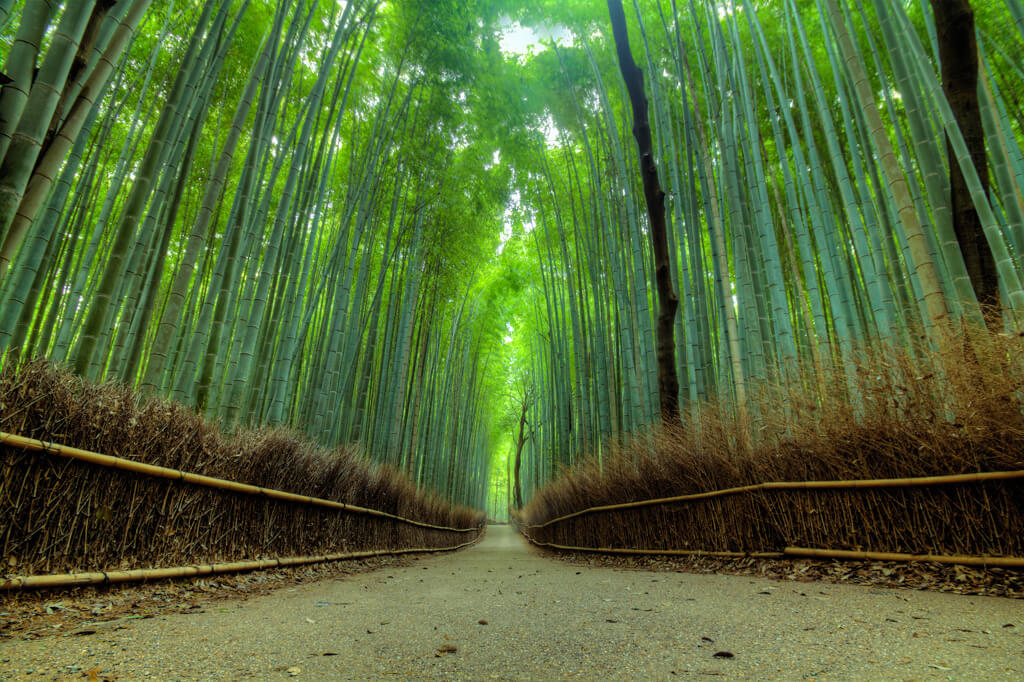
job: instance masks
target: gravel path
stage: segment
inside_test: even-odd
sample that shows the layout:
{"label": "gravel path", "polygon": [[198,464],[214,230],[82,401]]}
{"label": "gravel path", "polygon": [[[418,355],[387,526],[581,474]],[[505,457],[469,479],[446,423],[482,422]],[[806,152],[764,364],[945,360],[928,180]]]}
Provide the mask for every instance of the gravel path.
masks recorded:
{"label": "gravel path", "polygon": [[0,644],[1,679],[133,679],[482,680],[667,680],[721,675],[729,679],[963,679],[1024,680],[1024,601],[818,583],[800,583],[757,578],[590,568],[542,558],[508,527],[491,526],[483,543],[470,550],[411,561],[410,565],[289,588],[243,601],[218,601],[193,614],[173,614],[141,620],[123,620],[86,635],[66,635]]}

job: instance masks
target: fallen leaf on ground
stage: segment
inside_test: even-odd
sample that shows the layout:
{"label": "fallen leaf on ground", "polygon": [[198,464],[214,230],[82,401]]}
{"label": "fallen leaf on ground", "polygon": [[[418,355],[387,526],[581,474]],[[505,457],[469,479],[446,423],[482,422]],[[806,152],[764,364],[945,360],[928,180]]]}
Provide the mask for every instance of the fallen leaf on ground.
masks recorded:
{"label": "fallen leaf on ground", "polygon": [[457,647],[450,645],[445,645],[437,650],[435,657],[439,657],[445,654],[453,653],[457,652]]}
{"label": "fallen leaf on ground", "polygon": [[719,651],[712,655],[717,658],[734,658],[734,653],[727,651]]}

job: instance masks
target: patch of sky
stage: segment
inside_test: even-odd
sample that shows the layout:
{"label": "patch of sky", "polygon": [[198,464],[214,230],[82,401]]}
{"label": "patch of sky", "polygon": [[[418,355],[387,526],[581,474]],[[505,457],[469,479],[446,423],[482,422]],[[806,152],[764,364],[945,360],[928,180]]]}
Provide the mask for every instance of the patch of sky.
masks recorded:
{"label": "patch of sky", "polygon": [[503,222],[497,254],[501,254],[506,244],[511,238],[517,225],[521,226],[524,233],[529,234],[535,227],[534,214],[522,206],[522,198],[519,190],[513,190],[506,205]]}
{"label": "patch of sky", "polygon": [[509,196],[504,215],[503,225],[497,252],[500,256],[506,244],[513,234],[514,215],[520,204],[521,196],[518,190],[514,190]]}
{"label": "patch of sky", "polygon": [[743,11],[743,7],[730,0],[718,4],[716,9],[719,19],[723,19],[735,13]]}
{"label": "patch of sky", "polygon": [[548,147],[554,147],[559,145],[559,131],[552,116],[548,114],[543,121],[542,125],[542,129]]}
{"label": "patch of sky", "polygon": [[573,37],[568,28],[560,24],[547,25],[525,26],[517,21],[512,21],[510,17],[504,16],[499,21],[501,28],[500,48],[503,53],[517,57],[542,52],[548,48],[549,42],[554,41],[557,45],[570,47],[574,45]]}
{"label": "patch of sky", "polygon": [[501,157],[500,149],[496,149],[493,154],[490,162],[484,162],[484,170],[486,171],[499,165]]}

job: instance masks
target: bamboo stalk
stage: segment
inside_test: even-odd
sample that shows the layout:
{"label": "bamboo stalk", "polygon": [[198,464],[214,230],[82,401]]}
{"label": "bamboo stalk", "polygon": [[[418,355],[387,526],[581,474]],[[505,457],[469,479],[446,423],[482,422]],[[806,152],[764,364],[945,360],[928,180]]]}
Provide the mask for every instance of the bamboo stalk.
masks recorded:
{"label": "bamboo stalk", "polygon": [[374,556],[452,551],[474,544],[478,539],[450,547],[430,548],[412,548],[366,551],[280,558],[281,559],[250,560],[222,563],[160,568],[45,575],[0,579],[0,590],[45,588],[120,582],[132,582],[268,569],[352,559],[368,558]]}
{"label": "bamboo stalk", "polygon": [[819,549],[796,547],[785,547],[784,554],[788,556],[801,556],[815,558],[829,558],[859,560],[901,561],[916,561],[955,564],[990,567],[1017,568],[1024,568],[1024,558],[1014,557],[965,556],[943,555],[919,555],[899,553]]}
{"label": "bamboo stalk", "polygon": [[206,487],[340,510],[353,513],[386,518],[419,527],[454,532],[472,532],[479,528],[458,528],[432,524],[381,511],[350,504],[271,489],[139,462],[36,439],[0,432],[0,443],[27,450],[54,454],[107,467],[129,471],[155,477],[172,479]]}
{"label": "bamboo stalk", "polygon": [[540,524],[523,525],[524,528],[542,528],[572,518],[591,513],[635,508],[680,502],[685,502],[763,490],[820,489],[844,489],[906,487],[916,487],[1009,480],[1024,478],[1024,470],[991,472],[924,477],[850,480],[805,481],[801,482],[768,482],[698,493],[608,505],[595,506],[560,516]]}

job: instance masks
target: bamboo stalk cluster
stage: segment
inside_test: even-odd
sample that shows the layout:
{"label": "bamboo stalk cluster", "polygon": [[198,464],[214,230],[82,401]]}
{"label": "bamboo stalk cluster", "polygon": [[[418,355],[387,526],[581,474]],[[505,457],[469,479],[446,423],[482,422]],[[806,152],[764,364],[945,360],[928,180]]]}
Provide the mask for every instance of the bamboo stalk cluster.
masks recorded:
{"label": "bamboo stalk cluster", "polygon": [[417,484],[465,504],[480,506],[485,486],[487,425],[481,401],[481,345],[470,336],[475,309],[457,274],[458,263],[434,243],[451,230],[451,137],[459,122],[445,119],[418,52],[424,38],[400,21],[400,10],[367,0],[338,3],[211,0],[185,5],[169,0],[58,3],[27,0],[19,17],[1,12],[2,36],[13,45],[2,66],[13,82],[0,91],[0,347],[6,362],[44,355],[92,380],[118,379],[150,396],[170,397],[232,428],[238,425],[292,425],[327,447],[358,442],[368,457],[406,470]]}
{"label": "bamboo stalk cluster", "polygon": [[[756,448],[772,408],[755,399],[764,383],[784,385],[803,397],[790,401],[790,421],[813,420],[834,391],[856,407],[864,401],[859,380],[863,355],[907,352],[929,367],[928,353],[960,342],[960,331],[984,327],[983,312],[996,320],[993,328],[1010,333],[1018,328],[1024,301],[1021,254],[1024,247],[1024,119],[1017,103],[1024,79],[1019,63],[1024,11],[1019,0],[988,3],[978,26],[982,112],[991,170],[990,191],[984,193],[939,81],[938,49],[930,9],[893,0],[733,3],[670,0],[652,4],[634,2],[629,18],[637,60],[644,72],[658,173],[666,188],[672,275],[681,303],[674,328],[683,425],[700,429],[704,409],[727,409],[735,417],[733,437],[741,447]],[[577,35],[575,47],[557,48],[569,113],[558,120],[561,142],[531,186],[538,227],[534,235],[544,277],[530,375],[536,399],[529,416],[535,435],[524,448],[522,480],[526,499],[568,465],[607,458],[617,445],[658,422],[654,274],[627,98],[614,66],[614,46],[606,39]],[[953,229],[949,184],[949,166],[961,167],[998,268],[1002,309],[980,310]],[[950,406],[939,418],[962,423],[968,418]]]}

